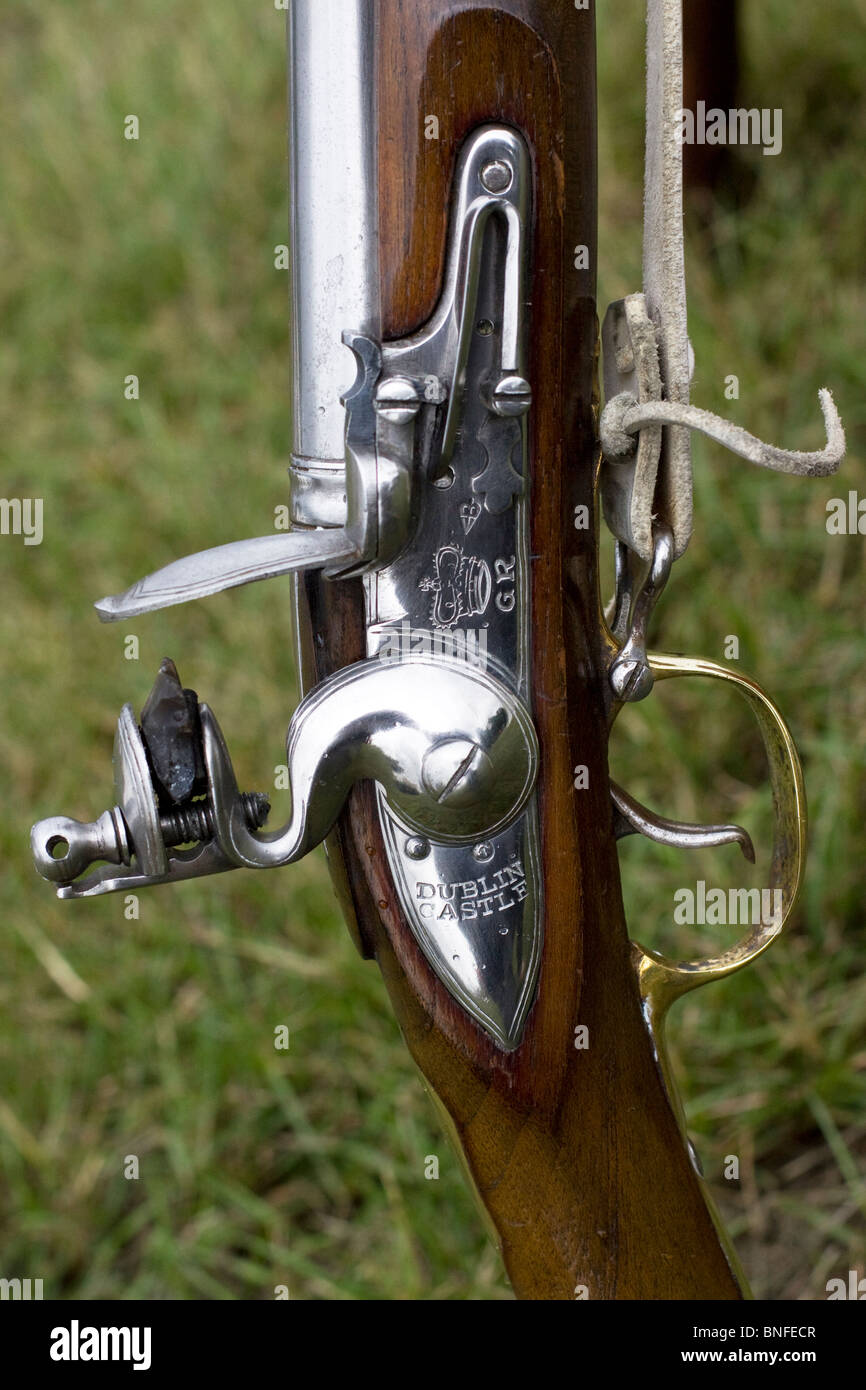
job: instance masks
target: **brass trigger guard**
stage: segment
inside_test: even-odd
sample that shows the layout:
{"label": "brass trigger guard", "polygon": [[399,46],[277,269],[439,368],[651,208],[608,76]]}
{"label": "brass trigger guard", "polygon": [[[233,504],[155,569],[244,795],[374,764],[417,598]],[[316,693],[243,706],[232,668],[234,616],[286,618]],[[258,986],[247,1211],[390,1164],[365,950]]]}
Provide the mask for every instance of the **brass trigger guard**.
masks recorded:
{"label": "brass trigger guard", "polygon": [[775,818],[770,881],[771,890],[782,890],[782,913],[753,927],[739,942],[715,958],[692,961],[673,961],[633,940],[632,948],[646,1020],[660,1041],[660,1025],[670,1005],[680,996],[708,982],[725,978],[760,956],[783,933],[799,893],[803,877],[806,847],[807,819],[804,782],[800,760],[793,739],[776,705],[754,681],[707,660],[651,652],[648,662],[657,681],[687,676],[696,676],[726,682],[742,693],[756,717],[768,757]]}

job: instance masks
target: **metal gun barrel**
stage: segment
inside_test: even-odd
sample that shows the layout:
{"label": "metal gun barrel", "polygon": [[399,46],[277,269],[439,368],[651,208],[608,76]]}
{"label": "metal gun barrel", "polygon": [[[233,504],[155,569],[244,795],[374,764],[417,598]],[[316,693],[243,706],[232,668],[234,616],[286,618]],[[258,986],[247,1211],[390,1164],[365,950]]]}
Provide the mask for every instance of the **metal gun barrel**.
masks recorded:
{"label": "metal gun barrel", "polygon": [[294,410],[292,467],[294,519],[304,525],[345,525],[344,411],[340,398],[355,379],[353,356],[340,337],[345,329],[380,337],[374,58],[374,0],[294,0],[289,11],[289,115]]}

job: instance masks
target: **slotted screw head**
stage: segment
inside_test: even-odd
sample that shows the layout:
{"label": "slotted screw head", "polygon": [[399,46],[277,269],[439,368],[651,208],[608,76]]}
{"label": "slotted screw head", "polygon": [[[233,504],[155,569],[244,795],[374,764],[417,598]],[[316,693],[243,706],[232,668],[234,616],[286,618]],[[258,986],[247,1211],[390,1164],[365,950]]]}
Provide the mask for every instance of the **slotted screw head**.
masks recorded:
{"label": "slotted screw head", "polygon": [[498,380],[490,395],[490,407],[500,417],[513,418],[524,414],[529,410],[532,399],[532,393],[529,381],[518,375],[508,375]]}
{"label": "slotted screw head", "polygon": [[383,379],[377,386],[374,407],[378,414],[394,424],[407,424],[418,414],[422,402],[417,388],[411,379],[396,376]]}
{"label": "slotted screw head", "polygon": [[479,744],[463,738],[453,738],[442,741],[429,750],[424,759],[422,771],[422,780],[427,791],[439,804],[459,807],[475,805],[489,790],[492,771],[491,761]]}

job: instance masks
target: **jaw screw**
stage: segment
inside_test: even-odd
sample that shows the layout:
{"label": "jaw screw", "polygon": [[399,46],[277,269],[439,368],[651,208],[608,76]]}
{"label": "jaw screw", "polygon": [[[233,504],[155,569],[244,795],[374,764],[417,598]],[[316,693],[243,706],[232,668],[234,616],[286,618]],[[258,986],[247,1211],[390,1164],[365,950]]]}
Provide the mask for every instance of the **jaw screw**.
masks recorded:
{"label": "jaw screw", "polygon": [[[70,884],[95,861],[104,860],[110,863],[129,865],[135,850],[123,812],[116,806],[91,823],[84,823],[65,817],[53,817],[34,826],[31,836],[31,845],[38,872],[48,880],[63,885]],[[189,803],[159,817],[159,826],[166,848],[210,840],[214,833],[213,808],[209,801]],[[251,830],[260,829],[266,822],[270,809],[269,799],[261,793],[243,793],[242,800],[247,824]]]}
{"label": "jaw screw", "polygon": [[[188,843],[195,843],[214,838],[213,808],[210,801],[193,802],[160,817],[160,827],[166,847],[171,848]],[[262,793],[243,793],[241,798],[248,827],[252,830],[260,829],[265,823],[270,811],[270,800]]]}

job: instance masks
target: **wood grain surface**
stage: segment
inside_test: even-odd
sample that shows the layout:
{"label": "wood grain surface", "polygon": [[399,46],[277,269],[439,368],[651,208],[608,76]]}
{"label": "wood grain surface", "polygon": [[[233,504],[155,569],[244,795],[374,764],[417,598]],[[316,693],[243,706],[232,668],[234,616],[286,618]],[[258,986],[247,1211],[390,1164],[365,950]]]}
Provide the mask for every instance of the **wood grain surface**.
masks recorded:
{"label": "wood grain surface", "polygon": [[[718,108],[726,112],[739,106],[740,62],[738,35],[739,0],[683,0],[684,83],[683,108],[695,112],[699,101],[703,101],[707,109]],[[687,190],[713,190],[723,183],[737,182],[731,147],[726,145],[688,144],[683,147],[684,182]]]}
{"label": "wood grain surface", "polygon": [[[411,1053],[445,1112],[519,1298],[572,1300],[582,1286],[593,1299],[732,1299],[740,1296],[663,1086],[640,1009],[622,903],[607,774],[607,643],[599,616],[596,529],[575,529],[575,507],[595,509],[596,265],[595,69],[593,16],[569,0],[501,0],[495,7],[470,0],[380,0],[378,46],[380,233],[384,336],[398,338],[426,322],[441,285],[453,172],[462,141],[477,125],[498,120],[522,130],[532,150],[534,183],[531,455],[533,706],[542,753],[539,788],[545,904],[543,957],[537,997],[518,1050],[507,1054],[456,1004],[425,961],[401,912],[386,860],[371,786],[358,786],[329,848],[334,877],[360,946],[378,962]],[[301,633],[307,684],[365,655],[362,583],[334,583],[308,574],[300,585]],[[574,791],[574,768],[589,768],[589,789]],[[575,247],[588,246],[590,270],[575,269]],[[424,138],[428,114],[439,117],[439,140]],[[573,1046],[578,1024],[589,1029],[589,1048]]]}

